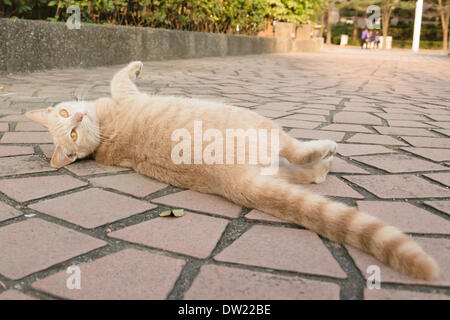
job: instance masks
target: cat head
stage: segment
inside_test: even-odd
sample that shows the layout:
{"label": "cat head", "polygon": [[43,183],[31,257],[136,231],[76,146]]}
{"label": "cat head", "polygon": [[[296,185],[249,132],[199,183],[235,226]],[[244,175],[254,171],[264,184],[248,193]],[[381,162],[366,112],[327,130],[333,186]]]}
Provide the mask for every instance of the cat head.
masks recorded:
{"label": "cat head", "polygon": [[32,120],[46,127],[49,131],[53,139],[55,146],[55,150],[50,163],[52,167],[60,168],[73,162],[78,159],[83,158],[93,153],[100,143],[100,134],[99,123],[93,102],[79,101],[73,101],[69,102],[63,102],[53,107],[38,110],[28,111],[25,115]]}

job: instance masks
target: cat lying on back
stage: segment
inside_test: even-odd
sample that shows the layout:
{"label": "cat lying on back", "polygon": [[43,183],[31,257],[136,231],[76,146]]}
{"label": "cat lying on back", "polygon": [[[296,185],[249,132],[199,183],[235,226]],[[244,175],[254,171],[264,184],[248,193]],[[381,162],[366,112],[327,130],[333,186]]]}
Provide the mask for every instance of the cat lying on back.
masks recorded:
{"label": "cat lying on back", "polygon": [[[305,227],[337,243],[345,243],[364,250],[396,270],[415,278],[429,280],[438,277],[438,265],[411,238],[400,231],[357,209],[312,193],[306,190],[299,184],[316,183],[324,181],[337,147],[335,142],[328,140],[301,142],[290,137],[274,122],[248,110],[207,101],[177,97],[152,96],[139,92],[133,82],[142,70],[142,62],[133,62],[113,76],[111,84],[112,98],[102,98],[89,102],[63,102],[54,107],[26,112],[29,118],[47,127],[53,137],[55,148],[51,161],[53,167],[61,167],[92,154],[98,163],[132,168],[139,173],[173,185],[202,192],[221,195],[239,205],[260,210],[279,218]],[[174,131],[183,127],[194,136],[195,121],[201,121],[203,130],[212,129],[219,130],[224,136],[228,128],[278,130],[279,156],[288,160],[290,164],[281,166],[275,175],[262,175],[260,164],[204,164],[173,163],[173,148],[180,142],[172,140]],[[236,146],[224,152],[238,151]],[[189,154],[182,155],[191,158]]]}

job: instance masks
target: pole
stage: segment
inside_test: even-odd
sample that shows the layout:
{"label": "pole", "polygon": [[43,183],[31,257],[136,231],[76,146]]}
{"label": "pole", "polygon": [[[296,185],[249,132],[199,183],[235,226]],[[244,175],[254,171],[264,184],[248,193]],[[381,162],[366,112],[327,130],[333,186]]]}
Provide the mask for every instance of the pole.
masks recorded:
{"label": "pole", "polygon": [[420,35],[422,18],[423,4],[423,0],[417,0],[416,5],[415,16],[414,27],[414,31],[412,48],[415,53],[419,50],[420,40]]}

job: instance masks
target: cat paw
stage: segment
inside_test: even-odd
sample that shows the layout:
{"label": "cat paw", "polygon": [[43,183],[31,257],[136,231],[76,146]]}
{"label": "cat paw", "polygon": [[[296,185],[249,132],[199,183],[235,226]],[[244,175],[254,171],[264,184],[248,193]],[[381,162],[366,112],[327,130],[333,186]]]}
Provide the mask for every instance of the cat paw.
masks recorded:
{"label": "cat paw", "polygon": [[334,156],[336,154],[338,145],[337,144],[337,143],[331,140],[322,140],[324,150],[322,159],[324,160]]}
{"label": "cat paw", "polygon": [[135,62],[131,62],[127,67],[127,70],[130,77],[133,80],[137,79],[141,72],[143,68],[143,63],[139,61],[133,61]]}
{"label": "cat paw", "polygon": [[331,168],[332,160],[333,160],[333,156],[331,156],[327,158],[323,160],[322,160],[314,166],[313,171],[314,169],[314,180],[313,182],[317,184],[324,182],[325,182],[328,173]]}

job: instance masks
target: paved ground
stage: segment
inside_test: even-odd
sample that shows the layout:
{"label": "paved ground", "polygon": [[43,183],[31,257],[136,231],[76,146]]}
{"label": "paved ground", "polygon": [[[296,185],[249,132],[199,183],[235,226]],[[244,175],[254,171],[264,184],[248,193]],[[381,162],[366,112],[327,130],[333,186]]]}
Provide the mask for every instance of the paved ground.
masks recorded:
{"label": "paved ground", "polygon": [[[42,128],[28,121],[21,113],[28,109],[48,106],[72,98],[74,91],[86,99],[107,95],[109,80],[118,67],[109,67],[86,70],[61,70],[0,77],[0,203],[0,298],[49,299],[55,298],[234,299],[450,299],[450,58],[437,55],[413,55],[403,52],[328,51],[314,54],[266,55],[146,63],[139,87],[149,92],[209,98],[252,109],[281,123],[292,136],[301,139],[331,138],[339,142],[339,153],[334,161],[332,173],[324,184],[309,187],[315,191],[364,209],[409,233],[439,262],[443,273],[438,281],[426,283],[404,277],[381,265],[382,289],[369,291],[366,287],[367,267],[378,262],[357,250],[334,244],[306,230],[277,220],[257,211],[239,207],[221,198],[174,188],[119,168],[103,167],[92,161],[81,161],[60,170],[51,169],[48,158],[52,151],[51,138]],[[66,273],[67,267],[79,264],[81,272],[81,289],[68,289],[77,273]],[[181,218],[160,218],[157,214],[168,208],[185,208],[186,214]]]}

